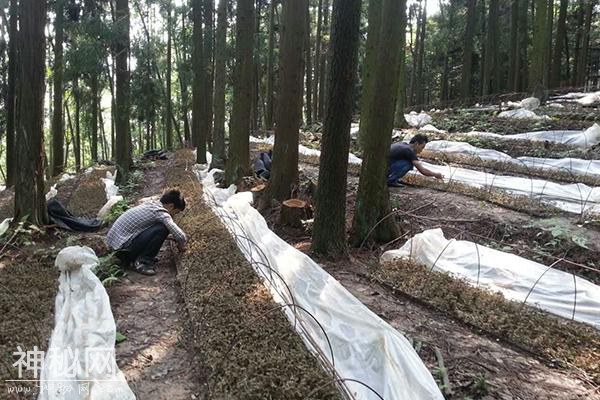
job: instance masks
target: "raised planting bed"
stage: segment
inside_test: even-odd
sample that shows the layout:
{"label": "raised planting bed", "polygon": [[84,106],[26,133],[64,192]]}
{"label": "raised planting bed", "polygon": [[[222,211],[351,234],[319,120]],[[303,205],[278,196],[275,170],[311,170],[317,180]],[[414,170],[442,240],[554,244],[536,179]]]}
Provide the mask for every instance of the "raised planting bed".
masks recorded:
{"label": "raised planting bed", "polygon": [[500,339],[541,358],[555,367],[579,369],[585,372],[596,385],[600,385],[600,332],[584,324],[558,318],[532,307],[506,300],[502,295],[474,287],[463,281],[444,273],[428,270],[424,266],[401,260],[381,264],[368,274],[370,278],[399,294],[424,303],[471,326],[489,335]]}
{"label": "raised planting bed", "polygon": [[341,394],[332,382],[334,377],[324,370],[317,360],[308,350],[292,327],[281,309],[272,299],[269,293],[239,250],[230,234],[202,198],[202,189],[191,169],[194,160],[191,151],[183,150],[176,153],[173,164],[166,172],[167,181],[170,185],[180,187],[185,196],[189,208],[181,214],[177,221],[190,237],[186,252],[178,259],[178,276],[189,315],[194,336],[191,342],[200,359],[203,369],[201,380],[206,390],[206,398],[217,399],[340,399]]}

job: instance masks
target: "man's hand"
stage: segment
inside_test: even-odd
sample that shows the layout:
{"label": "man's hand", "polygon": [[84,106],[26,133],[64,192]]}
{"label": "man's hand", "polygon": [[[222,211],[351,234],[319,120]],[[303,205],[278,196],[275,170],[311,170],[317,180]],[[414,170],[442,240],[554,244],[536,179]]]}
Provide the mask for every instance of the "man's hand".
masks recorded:
{"label": "man's hand", "polygon": [[433,175],[436,179],[443,180],[443,175],[440,173],[436,173]]}
{"label": "man's hand", "polygon": [[186,245],[181,243],[179,243],[177,247],[178,247],[179,252],[184,253],[186,250]]}

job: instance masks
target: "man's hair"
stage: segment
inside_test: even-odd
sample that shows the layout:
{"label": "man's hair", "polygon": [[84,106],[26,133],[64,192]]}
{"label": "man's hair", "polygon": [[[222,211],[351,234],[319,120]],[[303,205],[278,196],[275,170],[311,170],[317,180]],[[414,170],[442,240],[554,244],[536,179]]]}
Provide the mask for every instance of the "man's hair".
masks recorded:
{"label": "man's hair", "polygon": [[184,199],[179,190],[169,190],[164,193],[160,199],[161,204],[173,204],[174,207],[182,211],[185,209],[186,205],[185,199]]}
{"label": "man's hair", "polygon": [[422,134],[416,134],[415,136],[411,138],[410,143],[411,144],[416,144],[414,143],[420,144],[424,144],[428,143],[428,139],[426,135]]}

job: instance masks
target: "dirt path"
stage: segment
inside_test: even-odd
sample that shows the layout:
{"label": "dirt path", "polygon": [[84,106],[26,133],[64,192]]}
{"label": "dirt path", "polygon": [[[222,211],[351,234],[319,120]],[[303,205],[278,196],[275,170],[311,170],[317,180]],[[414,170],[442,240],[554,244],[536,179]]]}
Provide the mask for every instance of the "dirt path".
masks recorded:
{"label": "dirt path", "polygon": [[[116,355],[119,366],[139,400],[178,400],[199,398],[201,389],[194,366],[197,365],[191,353],[186,350],[186,333],[187,313],[180,294],[175,263],[166,244],[159,254],[156,275],[150,277],[141,275],[133,271],[128,271],[128,276],[108,290],[118,331],[128,339],[116,346]],[[156,161],[156,168],[147,170],[142,197],[160,194],[165,182],[164,169],[169,161]]]}

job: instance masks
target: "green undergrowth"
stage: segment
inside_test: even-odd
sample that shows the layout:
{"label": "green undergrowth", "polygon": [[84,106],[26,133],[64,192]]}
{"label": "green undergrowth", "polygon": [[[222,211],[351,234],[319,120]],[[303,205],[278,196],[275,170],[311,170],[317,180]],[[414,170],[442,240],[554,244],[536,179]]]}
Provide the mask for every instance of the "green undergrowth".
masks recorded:
{"label": "green undergrowth", "polygon": [[380,264],[368,275],[374,280],[399,293],[426,303],[435,309],[465,323],[494,337],[502,339],[539,356],[557,367],[580,369],[589,375],[596,384],[600,384],[600,334],[592,327],[579,323],[552,316],[538,309],[505,299],[501,294],[474,287],[464,281],[441,272],[431,271],[424,266],[401,260]]}
{"label": "green undergrowth", "polygon": [[[178,275],[194,334],[193,343],[194,349],[202,361],[203,371],[201,378],[209,399],[338,399],[342,397],[334,384],[329,384],[334,378],[319,365],[316,359],[307,349],[252,268],[243,256],[229,233],[207,204],[203,203],[200,185],[191,172],[185,170],[192,152],[184,150],[176,153],[174,164],[165,173],[170,185],[181,188],[189,206],[178,218],[178,222],[190,238],[186,251],[178,260]],[[310,393],[322,386],[321,390]]]}

